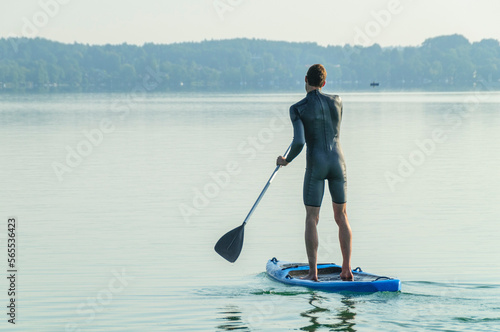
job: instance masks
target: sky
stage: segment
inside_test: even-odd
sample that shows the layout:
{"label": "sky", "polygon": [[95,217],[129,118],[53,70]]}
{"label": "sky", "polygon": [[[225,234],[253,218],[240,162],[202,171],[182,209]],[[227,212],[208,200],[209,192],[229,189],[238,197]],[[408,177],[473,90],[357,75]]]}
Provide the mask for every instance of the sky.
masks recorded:
{"label": "sky", "polygon": [[417,46],[428,38],[442,35],[461,34],[472,42],[488,38],[500,40],[500,22],[497,17],[500,12],[500,1],[496,0],[328,0],[145,0],[138,1],[122,0],[28,0],[16,1],[0,0],[0,37],[39,37],[67,43],[116,44],[172,43],[237,38],[251,38],[300,42],[314,42],[324,46],[349,44],[367,46],[377,43],[382,46]]}

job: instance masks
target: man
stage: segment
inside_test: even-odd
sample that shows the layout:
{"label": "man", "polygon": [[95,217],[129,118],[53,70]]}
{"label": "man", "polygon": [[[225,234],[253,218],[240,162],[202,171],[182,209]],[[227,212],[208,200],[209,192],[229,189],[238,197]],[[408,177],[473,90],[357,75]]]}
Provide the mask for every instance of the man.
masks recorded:
{"label": "man", "polygon": [[277,165],[287,166],[301,151],[303,146],[307,142],[306,160],[307,164],[304,180],[303,197],[306,210],[305,240],[309,266],[309,273],[304,279],[318,281],[317,270],[317,258],[318,242],[317,225],[319,221],[320,208],[324,192],[325,180],[328,180],[329,189],[332,199],[335,220],[339,228],[339,239],[343,259],[341,276],[342,280],[353,280],[353,276],[350,263],[352,246],[351,241],[352,235],[346,212],[346,171],[343,154],[339,140],[339,133],[342,114],[342,102],[339,96],[323,94],[320,89],[325,85],[326,69],[320,64],[315,64],[309,68],[305,80],[306,97],[290,107],[290,115],[293,126],[294,136],[290,151],[286,158],[279,156],[277,160]]}

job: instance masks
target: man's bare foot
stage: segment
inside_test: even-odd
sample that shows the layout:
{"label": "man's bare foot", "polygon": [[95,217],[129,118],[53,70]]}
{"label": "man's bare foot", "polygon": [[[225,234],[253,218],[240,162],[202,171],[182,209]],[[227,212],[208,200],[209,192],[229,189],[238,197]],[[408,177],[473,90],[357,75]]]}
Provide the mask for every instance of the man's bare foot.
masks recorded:
{"label": "man's bare foot", "polygon": [[[318,282],[318,273],[317,268],[309,268],[309,270],[305,270],[309,273],[304,277],[300,278],[302,280],[310,280]],[[314,265],[309,265],[312,266],[316,266]]]}
{"label": "man's bare foot", "polygon": [[310,280],[318,282],[318,278],[317,275],[313,275],[309,274],[306,276],[299,279],[304,280]]}
{"label": "man's bare foot", "polygon": [[345,270],[343,269],[340,275],[340,278],[344,281],[353,281],[353,275],[350,269]]}

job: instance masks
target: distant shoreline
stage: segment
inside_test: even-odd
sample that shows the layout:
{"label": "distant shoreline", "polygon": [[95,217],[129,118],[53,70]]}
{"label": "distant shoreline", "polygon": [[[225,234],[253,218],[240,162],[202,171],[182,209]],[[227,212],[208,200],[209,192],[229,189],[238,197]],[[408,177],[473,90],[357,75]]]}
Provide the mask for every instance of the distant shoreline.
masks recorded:
{"label": "distant shoreline", "polygon": [[[355,89],[346,89],[338,88],[338,89],[326,87],[322,91],[326,93],[417,93],[449,93],[472,92],[476,91],[483,92],[495,92],[500,91],[500,83],[496,84],[489,84],[485,89],[485,86],[455,89],[451,88],[445,89],[424,89],[420,88],[406,89],[394,89],[379,87],[375,88]],[[31,95],[54,94],[111,94],[134,93],[134,89],[113,90],[111,89],[105,90],[54,88],[47,89],[0,89],[0,95]],[[296,94],[304,93],[304,89],[291,89],[287,90],[283,89],[253,90],[189,90],[168,90],[146,91],[140,94],[190,94],[194,95],[199,94],[212,94],[216,95],[221,94],[283,94],[289,93]]]}
{"label": "distant shoreline", "polygon": [[208,41],[192,43],[128,45],[103,45],[65,44],[43,39],[14,38],[0,39],[0,92],[11,91],[20,91],[24,93],[57,92],[122,92],[147,93],[159,91],[166,92],[252,92],[286,92],[303,90],[305,73],[308,67],[315,63],[322,63],[328,71],[327,85],[339,91],[451,91],[500,90],[500,42],[493,39],[484,39],[479,42],[470,43],[465,37],[457,34],[430,38],[417,47],[382,47],[377,44],[369,46],[320,46],[314,43],[296,43],[250,39],[237,39]]}
{"label": "distant shoreline", "polygon": [[[439,90],[409,89],[405,90],[389,89],[360,89],[356,90],[338,89],[331,89],[325,88],[323,92],[329,94],[374,94],[395,94],[399,93],[403,94],[407,93],[411,94],[428,93],[442,94],[451,93],[472,93],[476,92],[481,93],[496,92],[500,92],[500,86],[494,89],[459,89]],[[305,94],[305,90],[257,90],[253,91],[249,90],[241,91],[208,91],[199,90],[195,91],[156,91],[148,92],[137,96],[172,95],[186,96],[209,95],[217,96],[222,95],[257,95],[290,94],[295,94],[300,95]],[[71,90],[64,90],[49,90],[37,91],[31,90],[27,91],[19,90],[0,90],[0,96],[25,96],[66,95],[89,95],[94,94],[98,95],[103,94],[132,94],[132,90],[89,90],[85,91]]]}

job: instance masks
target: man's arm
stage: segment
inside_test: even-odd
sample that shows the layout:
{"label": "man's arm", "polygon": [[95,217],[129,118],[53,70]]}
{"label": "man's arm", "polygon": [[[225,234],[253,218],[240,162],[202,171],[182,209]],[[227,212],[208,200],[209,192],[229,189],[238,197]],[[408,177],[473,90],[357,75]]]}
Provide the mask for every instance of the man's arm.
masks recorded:
{"label": "man's arm", "polygon": [[305,139],[304,126],[302,121],[299,116],[298,111],[292,106],[290,109],[290,117],[292,122],[294,135],[289,154],[286,158],[287,163],[291,162],[302,150],[305,143]]}

